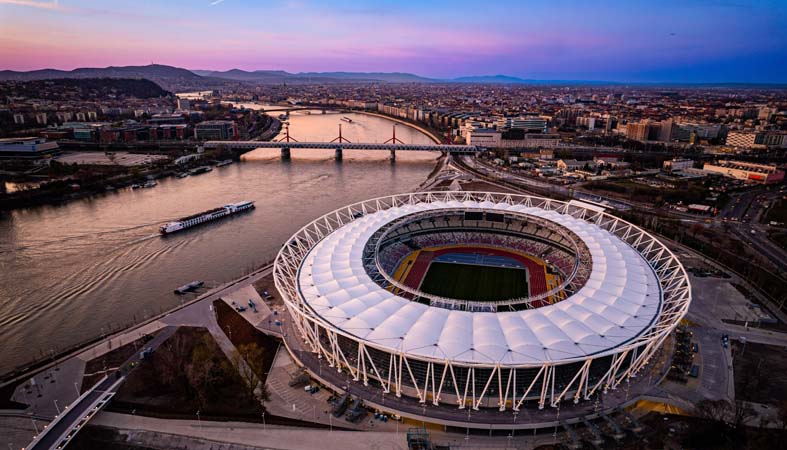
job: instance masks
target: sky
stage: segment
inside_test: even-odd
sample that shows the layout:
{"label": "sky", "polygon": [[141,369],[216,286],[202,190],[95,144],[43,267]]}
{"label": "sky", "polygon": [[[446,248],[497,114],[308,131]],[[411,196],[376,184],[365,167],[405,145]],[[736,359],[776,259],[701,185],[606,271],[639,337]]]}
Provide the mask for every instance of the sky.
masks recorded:
{"label": "sky", "polygon": [[404,0],[395,1],[295,0],[0,0],[0,69],[20,70],[158,64],[205,70],[249,70],[407,72],[434,78],[501,74],[539,80],[581,80],[647,82],[744,82],[787,83],[787,0],[715,0],[587,1],[559,0],[480,1]]}

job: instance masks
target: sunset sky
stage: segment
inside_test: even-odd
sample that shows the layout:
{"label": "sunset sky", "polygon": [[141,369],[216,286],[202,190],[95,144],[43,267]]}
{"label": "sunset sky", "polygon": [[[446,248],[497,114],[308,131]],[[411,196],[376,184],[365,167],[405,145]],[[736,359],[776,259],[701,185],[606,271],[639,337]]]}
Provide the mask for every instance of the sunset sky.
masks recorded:
{"label": "sunset sky", "polygon": [[787,82],[787,1],[559,1],[365,1],[170,0],[98,1],[76,0],[0,0],[0,69],[27,70],[45,68],[65,69],[157,63],[195,69],[278,69],[290,71],[397,71],[442,78],[470,75],[503,74],[535,79],[694,82]]}

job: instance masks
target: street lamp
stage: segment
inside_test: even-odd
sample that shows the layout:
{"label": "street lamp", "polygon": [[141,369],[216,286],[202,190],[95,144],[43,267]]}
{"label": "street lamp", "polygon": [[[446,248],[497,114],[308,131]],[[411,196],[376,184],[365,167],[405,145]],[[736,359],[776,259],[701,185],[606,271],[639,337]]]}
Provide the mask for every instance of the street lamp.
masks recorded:
{"label": "street lamp", "polygon": [[199,409],[198,409],[196,413],[197,418],[199,427],[201,429],[200,411]]}
{"label": "street lamp", "polygon": [[263,410],[262,414],[263,428],[265,431],[266,429],[265,413]]}
{"label": "street lamp", "polygon": [[57,399],[54,399],[54,405],[57,411],[57,414],[60,415],[60,410],[58,406]]}
{"label": "street lamp", "polygon": [[74,382],[74,385],[76,392],[78,398],[80,395],[80,393],[77,382]]}

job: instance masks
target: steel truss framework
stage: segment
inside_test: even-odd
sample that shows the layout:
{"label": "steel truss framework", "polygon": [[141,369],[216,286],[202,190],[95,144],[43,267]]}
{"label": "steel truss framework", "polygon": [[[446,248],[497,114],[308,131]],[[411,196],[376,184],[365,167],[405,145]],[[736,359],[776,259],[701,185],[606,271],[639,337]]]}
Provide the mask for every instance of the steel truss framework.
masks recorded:
{"label": "steel truss framework", "polygon": [[[535,196],[482,192],[420,192],[376,198],[343,207],[321,217],[300,229],[278,253],[274,268],[274,281],[290,313],[293,327],[297,330],[307,347],[339,372],[346,371],[354,380],[380,387],[384,393],[417,397],[421,403],[430,402],[434,405],[455,404],[459,409],[489,407],[518,411],[526,401],[534,401],[541,410],[547,405],[557,408],[562,400],[571,399],[575,403],[619,386],[623,382],[638,375],[651,360],[666,338],[687,312],[691,299],[690,282],[682,265],[674,254],[651,234],[623,220],[601,211],[585,208],[580,205]],[[366,214],[406,205],[454,201],[490,202],[539,208],[571,216],[604,229],[636,250],[649,265],[658,279],[662,298],[655,322],[632,340],[604,352],[585,357],[521,365],[491,364],[470,364],[444,359],[415,356],[363,341],[326,321],[314,312],[299,293],[297,279],[302,262],[314,246],[334,231]]]}

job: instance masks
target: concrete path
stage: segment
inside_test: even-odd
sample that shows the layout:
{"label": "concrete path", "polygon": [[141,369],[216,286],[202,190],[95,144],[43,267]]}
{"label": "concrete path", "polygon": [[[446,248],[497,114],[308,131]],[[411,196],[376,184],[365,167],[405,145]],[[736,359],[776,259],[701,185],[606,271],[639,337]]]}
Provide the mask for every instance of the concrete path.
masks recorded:
{"label": "concrete path", "polygon": [[93,420],[93,424],[115,428],[125,433],[142,430],[151,431],[221,442],[284,450],[302,450],[325,449],[361,450],[380,449],[403,450],[407,449],[405,433],[369,432],[331,431],[314,429],[233,422],[219,422],[175,420],[167,420],[105,412],[101,412]]}

